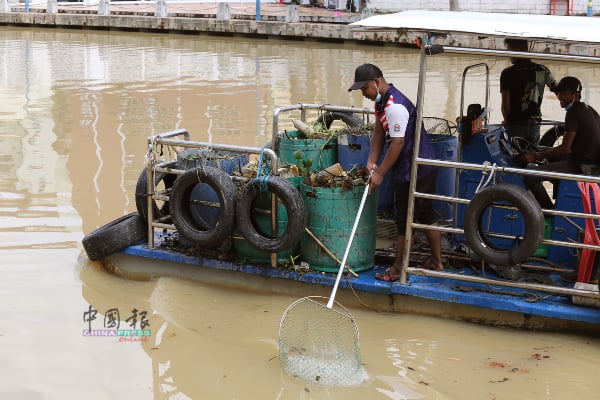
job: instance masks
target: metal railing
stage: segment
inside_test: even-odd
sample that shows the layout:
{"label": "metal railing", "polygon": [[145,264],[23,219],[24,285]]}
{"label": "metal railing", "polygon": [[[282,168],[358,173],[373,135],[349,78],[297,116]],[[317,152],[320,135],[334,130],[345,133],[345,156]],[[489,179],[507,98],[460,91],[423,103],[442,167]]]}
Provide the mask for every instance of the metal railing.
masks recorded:
{"label": "metal railing", "polygon": [[[169,201],[168,193],[157,193],[154,177],[156,173],[182,174],[186,171],[167,167],[169,160],[160,160],[161,146],[180,149],[197,148],[257,154],[265,152],[273,164],[273,169],[277,171],[278,155],[278,143],[280,135],[280,127],[285,113],[288,123],[295,117],[304,121],[318,117],[326,112],[340,112],[361,114],[366,122],[370,122],[373,114],[373,109],[340,106],[300,103],[277,108],[273,112],[273,124],[272,149],[198,142],[191,141],[187,130],[179,130],[153,135],[148,138],[148,154],[146,163],[148,182],[148,243],[149,248],[154,248],[154,229],[176,229],[170,222],[154,218],[153,200]],[[569,295],[595,299],[600,299],[600,294],[595,291],[544,284],[509,281],[442,271],[432,271],[405,265],[405,274],[423,275],[440,278],[539,291],[561,295]],[[600,177],[585,176],[572,174],[543,172],[529,169],[485,164],[475,164],[443,160],[416,158],[416,163],[443,168],[452,168],[457,170],[457,174],[465,170],[479,171],[483,174],[515,174],[545,177],[566,180],[600,183]],[[452,203],[466,205],[471,199],[458,197],[456,190],[453,196],[423,193],[415,191],[413,196]],[[421,230],[435,230],[452,235],[464,235],[464,229],[458,228],[456,218],[453,226],[438,226],[424,225],[412,222],[411,228]],[[543,239],[542,244],[600,251],[600,246],[574,242]],[[546,214],[567,218],[600,218],[597,214],[556,210],[543,210]],[[514,236],[491,233],[491,235],[503,239],[514,239]],[[501,207],[512,208],[506,205]],[[276,263],[276,258],[271,259]],[[275,212],[273,218],[277,217]]]}
{"label": "metal railing", "polygon": [[[271,149],[202,142],[191,141],[189,133],[185,129],[181,129],[149,136],[147,140],[148,144],[148,150],[146,158],[147,180],[147,202],[148,246],[151,250],[154,248],[154,228],[176,230],[175,226],[161,219],[156,219],[154,215],[154,200],[169,201],[169,195],[167,191],[161,192],[157,191],[157,182],[155,182],[155,173],[163,173],[181,175],[187,171],[185,170],[167,167],[173,160],[162,160],[160,154],[164,152],[163,145],[173,149],[172,153],[177,153],[179,149],[201,149],[210,148],[211,150],[255,154],[264,154],[270,159],[272,168],[276,171],[278,167],[278,157]],[[275,219],[277,213],[273,213]],[[241,176],[239,179],[244,180]]]}

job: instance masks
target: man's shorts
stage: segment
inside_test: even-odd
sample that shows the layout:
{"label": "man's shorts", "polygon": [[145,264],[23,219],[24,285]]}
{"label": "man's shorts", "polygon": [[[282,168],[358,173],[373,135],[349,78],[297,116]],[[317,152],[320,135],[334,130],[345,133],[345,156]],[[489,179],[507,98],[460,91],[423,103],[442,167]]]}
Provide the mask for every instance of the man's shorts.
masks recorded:
{"label": "man's shorts", "polygon": [[[395,184],[396,227],[399,235],[405,235],[407,222],[407,218],[409,197],[410,183],[399,183]],[[415,197],[413,220],[418,223],[423,224],[430,225],[438,222],[438,216],[434,208],[432,200],[419,197]],[[436,185],[437,170],[419,179],[418,178],[415,191],[423,193],[434,194]]]}

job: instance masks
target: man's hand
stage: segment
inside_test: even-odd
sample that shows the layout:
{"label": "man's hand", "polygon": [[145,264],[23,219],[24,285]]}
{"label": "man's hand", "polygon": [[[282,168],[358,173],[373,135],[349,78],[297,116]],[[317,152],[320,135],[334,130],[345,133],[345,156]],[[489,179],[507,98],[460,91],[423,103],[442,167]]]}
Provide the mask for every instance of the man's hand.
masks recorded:
{"label": "man's hand", "polygon": [[376,171],[375,171],[371,173],[370,178],[369,178],[367,183],[369,184],[369,192],[367,193],[371,194],[371,192],[380,186],[382,182],[384,176]]}
{"label": "man's hand", "polygon": [[538,158],[538,154],[533,152],[529,152],[522,155],[522,158],[527,164],[536,162]]}
{"label": "man's hand", "polygon": [[378,167],[376,163],[371,162],[367,162],[367,166],[366,167],[367,171],[369,171],[369,175],[371,175],[376,171]]}

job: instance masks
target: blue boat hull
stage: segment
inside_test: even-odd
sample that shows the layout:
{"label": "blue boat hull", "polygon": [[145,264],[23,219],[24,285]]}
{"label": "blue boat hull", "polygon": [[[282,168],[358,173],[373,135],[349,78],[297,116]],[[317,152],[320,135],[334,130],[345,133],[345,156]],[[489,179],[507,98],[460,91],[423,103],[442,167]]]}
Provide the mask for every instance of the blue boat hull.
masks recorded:
{"label": "blue boat hull", "polygon": [[[463,275],[475,273],[469,268],[455,269],[457,280],[414,274],[409,275],[407,284],[381,282],[374,278],[374,274],[382,271],[384,267],[378,267],[359,273],[358,277],[350,276],[340,282],[340,288],[349,289],[347,293],[361,300],[356,305],[362,304],[375,310],[387,312],[409,312],[427,315],[446,317],[497,326],[543,330],[562,330],[600,333],[600,309],[573,304],[569,297],[553,295],[547,293],[464,281],[460,279]],[[183,275],[190,278],[189,269],[196,270],[195,278],[202,280],[203,271],[220,271],[223,275],[220,283],[230,282],[232,286],[260,290],[268,290],[283,294],[290,294],[289,284],[303,284],[297,292],[306,295],[321,294],[327,296],[327,292],[335,281],[335,274],[312,271],[305,272],[282,268],[273,268],[267,265],[251,264],[226,257],[211,257],[188,254],[167,247],[161,248],[162,238],[159,232],[155,237],[155,249],[149,249],[145,243],[128,247],[120,253],[138,258],[178,264],[188,272],[183,272],[171,267],[153,269],[156,276]],[[266,278],[269,283],[263,287],[257,287],[256,282],[248,283],[250,277]],[[117,270],[126,275],[130,262],[120,262]],[[241,285],[236,272],[244,274]],[[151,270],[145,262],[144,272]]]}

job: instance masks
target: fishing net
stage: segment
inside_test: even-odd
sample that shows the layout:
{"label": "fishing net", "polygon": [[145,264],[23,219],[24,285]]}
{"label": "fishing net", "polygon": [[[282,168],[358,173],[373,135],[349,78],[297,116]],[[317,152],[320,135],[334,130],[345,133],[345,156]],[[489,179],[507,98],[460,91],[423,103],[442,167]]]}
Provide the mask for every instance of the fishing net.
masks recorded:
{"label": "fishing net", "polygon": [[453,135],[457,128],[454,123],[445,119],[436,117],[423,117],[422,119],[424,128],[428,134]]}
{"label": "fishing net", "polygon": [[358,329],[355,320],[341,304],[335,302],[331,309],[326,306],[327,298],[313,296],[303,298],[290,305],[284,313],[281,320],[279,338],[279,355],[280,363],[284,371],[290,375],[314,384],[329,385],[355,385],[365,381],[365,373],[361,363],[359,347]]}

